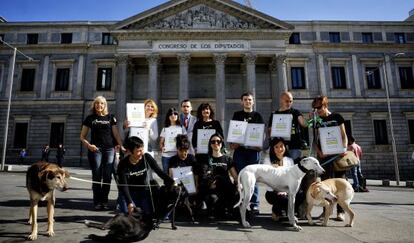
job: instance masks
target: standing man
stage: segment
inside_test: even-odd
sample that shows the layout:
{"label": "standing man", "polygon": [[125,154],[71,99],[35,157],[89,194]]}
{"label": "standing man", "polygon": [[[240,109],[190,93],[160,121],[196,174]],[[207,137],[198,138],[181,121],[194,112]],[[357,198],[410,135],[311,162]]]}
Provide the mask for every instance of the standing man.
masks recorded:
{"label": "standing man", "polygon": [[62,167],[63,162],[64,160],[64,156],[66,151],[63,145],[63,144],[60,143],[58,146],[56,154],[57,162],[58,166],[61,167]]}
{"label": "standing man", "polygon": [[301,155],[302,139],[301,130],[300,126],[306,127],[306,122],[302,114],[299,110],[292,108],[293,102],[293,96],[289,91],[284,91],[280,97],[280,102],[279,109],[273,112],[270,116],[268,126],[269,137],[270,137],[273,117],[273,114],[292,114],[293,117],[292,122],[291,134],[290,141],[287,143],[289,151],[289,156],[294,160],[300,157]]}
{"label": "standing man", "polygon": [[[192,106],[190,100],[186,99],[181,102],[181,112],[182,112],[179,117],[180,121],[180,122],[186,130],[189,141],[192,141],[193,129],[195,124],[197,120],[197,118],[191,114],[192,108]],[[194,150],[192,145],[191,144],[189,151],[190,154],[194,155]]]}
{"label": "standing man", "polygon": [[366,187],[366,180],[362,174],[360,165],[361,165],[362,154],[362,150],[360,146],[355,142],[355,138],[351,135],[348,139],[348,145],[347,150],[350,151],[354,152],[359,161],[359,164],[350,170],[353,181],[353,187],[355,192],[369,192],[369,191]]}
{"label": "standing man", "polygon": [[48,162],[49,161],[50,149],[49,145],[47,143],[42,149],[42,156],[41,160],[44,161]]}
{"label": "standing man", "polygon": [[[260,155],[261,147],[248,147],[233,143],[229,146],[234,149],[233,160],[235,164],[237,172],[238,174],[245,166],[253,164],[259,164],[260,160]],[[253,111],[254,103],[254,98],[251,92],[247,92],[241,95],[241,103],[243,110],[235,112],[233,116],[232,120],[243,121],[250,123],[255,123],[264,124],[264,121],[259,112]],[[259,193],[257,184],[254,189],[254,193],[252,197],[250,206],[253,213],[258,214],[259,212]]]}

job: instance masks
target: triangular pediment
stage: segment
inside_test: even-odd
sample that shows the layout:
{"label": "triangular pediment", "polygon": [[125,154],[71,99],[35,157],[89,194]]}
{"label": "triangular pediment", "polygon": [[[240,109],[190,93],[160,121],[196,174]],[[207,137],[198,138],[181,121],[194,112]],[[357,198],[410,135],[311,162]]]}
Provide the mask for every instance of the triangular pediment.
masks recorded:
{"label": "triangular pediment", "polygon": [[113,26],[113,30],[163,30],[167,29],[174,30],[212,30],[250,30],[254,29],[283,30],[290,30],[294,27],[287,23],[233,1],[229,0],[173,0],[153,8],[119,22]]}

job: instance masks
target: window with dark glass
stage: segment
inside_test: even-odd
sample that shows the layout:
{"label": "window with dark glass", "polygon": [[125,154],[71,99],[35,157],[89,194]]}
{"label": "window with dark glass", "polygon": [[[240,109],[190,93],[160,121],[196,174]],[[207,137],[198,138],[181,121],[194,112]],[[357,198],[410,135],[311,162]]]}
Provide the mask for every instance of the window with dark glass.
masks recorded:
{"label": "window with dark glass", "polygon": [[111,37],[110,33],[102,33],[102,45],[110,45],[114,44],[114,40],[112,36]]}
{"label": "window with dark glass", "polygon": [[97,90],[101,90],[106,91],[111,90],[112,72],[112,68],[98,68],[97,86]]}
{"label": "window with dark glass", "polygon": [[345,120],[344,127],[345,125],[345,129],[348,139],[351,135],[352,137],[352,130],[351,121],[349,120]]}
{"label": "window with dark glass", "polygon": [[414,120],[408,120],[409,135],[410,139],[410,144],[414,144]]}
{"label": "window with dark glass", "polygon": [[378,67],[366,67],[365,71],[366,75],[367,85],[368,89],[381,89],[381,85],[380,72]]}
{"label": "window with dark glass", "polygon": [[406,42],[406,41],[404,33],[395,33],[394,35],[395,39],[395,43],[400,44],[405,44]]}
{"label": "window with dark glass", "polygon": [[71,44],[72,42],[72,33],[61,33],[61,44]]}
{"label": "window with dark glass", "polygon": [[27,44],[38,44],[38,35],[37,33],[33,33],[31,34],[27,34]]}
{"label": "window with dark glass", "polygon": [[21,86],[20,91],[33,91],[34,87],[35,75],[35,69],[23,69],[22,71],[21,82]]}
{"label": "window with dark glass", "polygon": [[56,76],[55,91],[68,91],[69,87],[69,83],[70,69],[68,68],[58,68],[56,71]]}
{"label": "window with dark glass", "polygon": [[374,120],[374,126],[375,140],[375,144],[379,145],[383,145],[388,144],[388,140],[387,129],[386,120]]}
{"label": "window with dark glass", "polygon": [[372,43],[373,43],[373,34],[371,33],[362,33],[362,42],[367,44]]}
{"label": "window with dark glass", "polygon": [[414,82],[413,75],[413,71],[411,67],[399,67],[399,71],[401,86],[402,89],[414,89]]}
{"label": "window with dark glass", "polygon": [[28,127],[28,123],[26,122],[17,122],[19,123],[15,123],[14,138],[13,147],[16,148],[27,148],[27,139]]}
{"label": "window with dark glass", "polygon": [[338,32],[329,32],[329,39],[330,43],[340,43],[341,41],[340,37],[340,33]]}
{"label": "window with dark glass", "polygon": [[301,43],[300,38],[300,33],[295,33],[297,32],[293,33],[292,33],[289,39],[289,44],[299,44]]}
{"label": "window with dark glass", "polygon": [[304,67],[292,67],[291,70],[292,88],[293,89],[304,89],[306,88],[305,81],[305,72]]}
{"label": "window with dark glass", "polygon": [[2,45],[4,40],[5,35],[4,34],[0,34],[0,45]]}
{"label": "window with dark glass", "polygon": [[63,144],[64,134],[64,123],[62,122],[57,122],[55,123],[51,123],[50,137],[49,144],[51,148],[57,148],[59,144]]}
{"label": "window with dark glass", "polygon": [[331,68],[333,87],[335,89],[346,89],[346,80],[345,71],[344,67],[333,67]]}

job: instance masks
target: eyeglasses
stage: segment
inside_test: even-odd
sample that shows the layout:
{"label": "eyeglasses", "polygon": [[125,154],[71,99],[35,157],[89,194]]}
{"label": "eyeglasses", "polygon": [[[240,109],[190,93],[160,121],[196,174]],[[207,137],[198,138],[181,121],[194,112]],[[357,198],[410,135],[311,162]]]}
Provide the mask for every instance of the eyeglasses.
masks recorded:
{"label": "eyeglasses", "polygon": [[221,144],[221,140],[212,140],[211,139],[210,144]]}
{"label": "eyeglasses", "polygon": [[315,107],[313,108],[316,110],[321,110],[323,108],[322,104],[321,106]]}

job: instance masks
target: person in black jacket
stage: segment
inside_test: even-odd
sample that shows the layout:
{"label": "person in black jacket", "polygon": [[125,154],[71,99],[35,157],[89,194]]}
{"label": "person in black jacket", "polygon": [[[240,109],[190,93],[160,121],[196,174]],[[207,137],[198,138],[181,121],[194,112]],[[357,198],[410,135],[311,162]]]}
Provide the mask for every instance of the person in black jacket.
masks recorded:
{"label": "person in black jacket", "polygon": [[143,142],[140,138],[132,136],[126,139],[124,146],[130,154],[119,162],[117,173],[119,181],[120,198],[119,202],[121,212],[132,214],[134,207],[140,207],[144,215],[152,215],[154,212],[154,203],[153,199],[156,188],[151,187],[149,172],[151,168],[164,182],[165,186],[171,186],[175,181],[165,173],[164,173],[155,160],[151,155],[143,151],[144,146]]}

